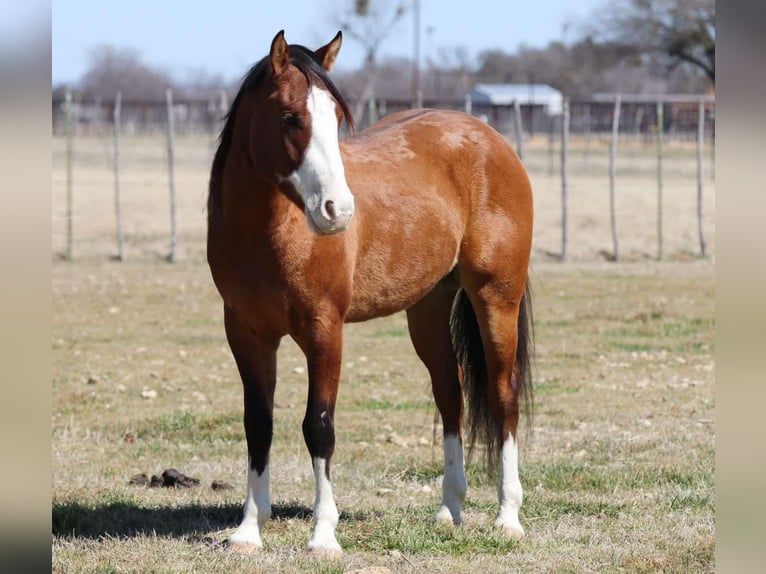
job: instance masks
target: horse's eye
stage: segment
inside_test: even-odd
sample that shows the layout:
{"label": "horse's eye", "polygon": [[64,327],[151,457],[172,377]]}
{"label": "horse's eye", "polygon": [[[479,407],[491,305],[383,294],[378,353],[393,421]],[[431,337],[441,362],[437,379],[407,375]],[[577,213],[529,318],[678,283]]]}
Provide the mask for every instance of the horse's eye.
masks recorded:
{"label": "horse's eye", "polygon": [[285,126],[289,128],[297,128],[300,124],[300,120],[298,115],[294,113],[290,112],[285,112],[282,116],[282,120]]}

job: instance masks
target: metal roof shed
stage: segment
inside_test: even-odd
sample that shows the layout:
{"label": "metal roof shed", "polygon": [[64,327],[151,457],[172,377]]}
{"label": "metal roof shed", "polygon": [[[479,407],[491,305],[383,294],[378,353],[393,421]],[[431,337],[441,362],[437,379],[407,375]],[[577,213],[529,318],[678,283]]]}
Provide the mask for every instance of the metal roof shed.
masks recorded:
{"label": "metal roof shed", "polygon": [[480,83],[467,93],[473,103],[503,106],[509,106],[513,104],[514,100],[518,100],[520,105],[542,105],[548,115],[558,115],[562,113],[563,103],[563,94],[549,85],[541,84],[490,84]]}

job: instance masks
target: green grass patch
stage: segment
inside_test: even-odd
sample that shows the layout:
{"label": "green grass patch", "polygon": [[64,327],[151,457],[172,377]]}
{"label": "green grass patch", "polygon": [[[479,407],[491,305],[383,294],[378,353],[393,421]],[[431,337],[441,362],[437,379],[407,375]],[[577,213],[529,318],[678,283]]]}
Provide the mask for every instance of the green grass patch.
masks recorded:
{"label": "green grass patch", "polygon": [[494,529],[463,526],[456,528],[449,525],[434,524],[430,519],[435,509],[423,507],[408,507],[403,514],[390,512],[384,513],[380,520],[362,522],[354,524],[354,528],[339,528],[338,533],[339,542],[347,552],[370,552],[378,554],[395,549],[406,554],[423,554],[438,553],[456,556],[470,555],[474,553],[501,554],[511,552],[519,543],[506,538]]}
{"label": "green grass patch", "polygon": [[548,379],[544,381],[534,383],[534,393],[538,396],[545,396],[569,393],[577,393],[580,389],[578,386],[568,385],[559,379],[553,378],[555,379]]}
{"label": "green grass patch", "polygon": [[671,510],[678,511],[688,509],[696,511],[714,511],[713,496],[711,492],[687,491],[674,493],[670,498],[669,505]]}
{"label": "green grass patch", "polygon": [[379,329],[373,332],[372,336],[378,338],[385,338],[387,337],[400,338],[409,336],[409,332],[407,327],[393,327],[386,327],[388,328]]}
{"label": "green grass patch", "polygon": [[194,441],[210,443],[218,441],[229,442],[238,442],[244,439],[243,416],[241,412],[213,415],[204,415],[190,411],[180,411],[145,420],[136,430],[137,438],[147,440],[155,439],[173,441]]}
{"label": "green grass patch", "polygon": [[712,347],[713,340],[714,318],[675,319],[660,317],[654,320],[654,315],[642,314],[618,327],[606,329],[604,333],[607,346],[611,349],[632,352],[671,351],[672,352],[698,352],[707,344]]}
{"label": "green grass patch", "polygon": [[574,516],[608,518],[616,518],[628,508],[625,503],[616,503],[605,500],[589,501],[580,501],[565,497],[553,497],[539,496],[532,492],[526,495],[522,512],[531,519],[557,520],[567,516]]}
{"label": "green grass patch", "polygon": [[433,401],[402,401],[394,402],[377,399],[370,399],[354,403],[358,406],[366,410],[406,411],[417,410],[427,410],[435,406],[434,405]]}
{"label": "green grass patch", "polygon": [[674,486],[685,488],[712,488],[713,484],[712,472],[707,470],[669,467],[641,467],[625,466],[615,467],[584,464],[561,460],[550,463],[525,465],[520,468],[521,483],[529,490],[539,486],[552,491],[585,491],[597,493],[612,493],[615,488],[634,489],[642,489],[655,487]]}

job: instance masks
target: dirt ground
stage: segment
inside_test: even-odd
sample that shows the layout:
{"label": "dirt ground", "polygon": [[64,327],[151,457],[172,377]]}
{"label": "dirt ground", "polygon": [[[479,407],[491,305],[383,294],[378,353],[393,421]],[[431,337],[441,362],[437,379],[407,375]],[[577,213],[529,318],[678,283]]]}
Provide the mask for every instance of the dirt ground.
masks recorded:
{"label": "dirt ground", "polygon": [[[120,192],[127,258],[161,258],[170,251],[170,208],[166,145],[163,135],[122,138]],[[73,243],[75,257],[107,257],[117,253],[114,198],[113,151],[111,135],[99,137],[81,137],[74,140],[73,179]],[[606,258],[613,250],[609,206],[608,146],[606,140],[594,139],[588,143],[574,138],[569,151],[568,256],[571,261],[591,261]],[[657,184],[655,146],[627,138],[618,148],[616,188],[616,219],[621,260],[632,261],[657,257]],[[668,260],[684,260],[699,254],[695,144],[689,142],[667,142],[663,164],[663,254]],[[178,236],[178,258],[191,260],[204,256],[205,207],[210,166],[215,147],[214,135],[176,136],[175,159],[176,216]],[[557,145],[550,149],[546,137],[525,143],[525,161],[532,181],[535,199],[534,257],[542,258],[561,252],[561,198],[560,151]],[[56,253],[65,253],[67,229],[65,139],[56,137],[53,142],[52,250]],[[715,254],[715,187],[711,148],[707,148],[703,163],[703,227],[709,256]]]}
{"label": "dirt ground", "polygon": [[[651,149],[626,146],[619,165],[618,200],[622,263],[607,262],[602,251],[611,251],[605,147],[579,151],[570,182],[570,261],[562,263],[549,256],[560,248],[559,182],[550,173],[545,141],[529,153],[537,210],[532,272],[537,349],[535,365],[536,412],[530,437],[521,444],[521,478],[526,494],[520,518],[529,535],[521,542],[506,541],[491,529],[497,481],[482,471],[477,455],[467,465],[469,491],[464,524],[458,528],[435,527],[428,519],[439,503],[441,444],[426,372],[411,349],[403,314],[346,327],[343,372],[336,417],[337,439],[333,483],[341,518],[337,537],[347,553],[337,562],[311,560],[303,551],[311,529],[312,474],[301,428],[306,391],[304,358],[289,339],[280,348],[272,474],[273,519],[264,532],[265,551],[256,556],[238,556],[220,545],[241,518],[246,452],[242,426],[241,387],[223,332],[221,305],[204,261],[206,179],[214,138],[178,137],[176,185],[178,190],[179,262],[164,262],[169,247],[167,177],[162,137],[125,138],[122,194],[127,261],[116,263],[110,139],[76,140],[74,262],[62,262],[66,233],[63,141],[54,140],[52,248],[53,475],[53,567],[56,572],[341,572],[378,566],[398,572],[713,572],[714,553],[714,185],[706,165],[705,226],[711,258],[697,259],[693,148],[671,145],[665,183],[665,261],[656,263],[656,186]],[[186,489],[149,488],[127,484],[136,473],[158,474],[170,467],[201,480],[199,486]],[[233,490],[212,490],[213,480],[229,482]]]}

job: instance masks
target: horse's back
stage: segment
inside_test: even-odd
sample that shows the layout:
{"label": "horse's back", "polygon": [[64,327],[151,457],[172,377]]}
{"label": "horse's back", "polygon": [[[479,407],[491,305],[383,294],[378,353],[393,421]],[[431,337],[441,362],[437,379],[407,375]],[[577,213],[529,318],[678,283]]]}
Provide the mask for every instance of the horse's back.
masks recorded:
{"label": "horse's back", "polygon": [[351,156],[351,162],[361,152],[391,150],[398,145],[410,151],[432,157],[462,149],[464,151],[473,144],[479,144],[490,147],[489,152],[518,160],[505,138],[483,121],[468,114],[451,110],[416,109],[398,112],[387,116],[369,127],[347,139],[344,148]]}

